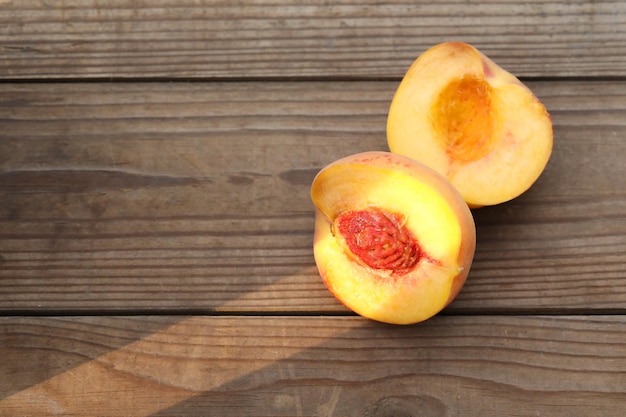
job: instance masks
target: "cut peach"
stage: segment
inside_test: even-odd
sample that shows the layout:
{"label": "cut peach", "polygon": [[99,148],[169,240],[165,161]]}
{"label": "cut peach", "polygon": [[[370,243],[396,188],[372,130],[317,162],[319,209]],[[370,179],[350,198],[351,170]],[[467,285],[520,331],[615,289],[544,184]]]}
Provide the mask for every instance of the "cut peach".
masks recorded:
{"label": "cut peach", "polygon": [[356,313],[371,319],[388,323],[407,324],[423,321],[437,314],[456,297],[467,278],[475,249],[475,226],[468,206],[454,187],[438,173],[422,164],[409,158],[387,152],[366,152],[340,159],[321,170],[313,181],[311,194],[316,208],[314,247],[315,260],[323,281],[336,298]]}
{"label": "cut peach", "polygon": [[475,207],[498,204],[513,199],[527,190],[542,173],[552,152],[553,136],[551,119],[544,106],[529,89],[514,76],[501,68],[471,45],[458,42],[450,42],[435,46],[423,53],[410,67],[395,93],[389,111],[387,125],[387,139],[391,152],[408,156],[424,163],[443,175],[456,187],[470,206]]}

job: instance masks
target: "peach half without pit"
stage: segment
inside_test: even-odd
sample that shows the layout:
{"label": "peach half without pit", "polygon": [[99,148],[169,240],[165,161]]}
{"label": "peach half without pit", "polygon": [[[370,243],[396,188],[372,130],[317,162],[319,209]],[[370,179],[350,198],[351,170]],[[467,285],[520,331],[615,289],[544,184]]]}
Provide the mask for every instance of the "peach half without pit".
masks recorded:
{"label": "peach half without pit", "polygon": [[447,178],[458,190],[472,208],[498,204],[515,198],[530,188],[544,170],[552,152],[553,136],[551,119],[544,106],[529,89],[514,76],[500,67],[471,45],[459,42],[449,42],[434,46],[420,55],[410,67],[398,87],[392,100],[387,119],[387,140],[391,152],[408,156],[426,164]]}
{"label": "peach half without pit", "polygon": [[474,221],[468,206],[455,188],[437,172],[410,158],[387,152],[374,151],[356,154],[341,159],[323,168],[314,179],[311,191],[312,199],[316,207],[314,246],[315,261],[322,279],[332,294],[348,308],[360,315],[378,321],[395,324],[411,324],[426,320],[438,313],[456,297],[466,280],[474,256],[476,237]]}

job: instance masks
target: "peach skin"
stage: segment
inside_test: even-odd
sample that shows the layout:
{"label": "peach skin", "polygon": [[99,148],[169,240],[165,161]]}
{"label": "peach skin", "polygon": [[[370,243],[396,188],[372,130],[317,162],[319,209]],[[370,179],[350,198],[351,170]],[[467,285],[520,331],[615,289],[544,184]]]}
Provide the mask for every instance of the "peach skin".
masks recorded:
{"label": "peach skin", "polygon": [[544,170],[552,153],[553,135],[551,119],[544,106],[531,91],[514,76],[501,68],[471,45],[459,42],[449,42],[432,47],[419,56],[409,69],[395,92],[389,111],[387,123],[387,141],[391,151],[421,161],[446,177],[458,190],[472,208],[498,204],[515,198],[530,188]]}
{"label": "peach skin", "polygon": [[365,152],[343,158],[322,169],[313,181],[311,195],[316,208],[314,254],[319,273],[331,293],[348,308],[365,317],[386,323],[405,324],[417,323],[436,315],[456,297],[467,278],[475,250],[475,227],[469,207],[454,187],[438,173],[422,164],[407,157],[387,152]]}

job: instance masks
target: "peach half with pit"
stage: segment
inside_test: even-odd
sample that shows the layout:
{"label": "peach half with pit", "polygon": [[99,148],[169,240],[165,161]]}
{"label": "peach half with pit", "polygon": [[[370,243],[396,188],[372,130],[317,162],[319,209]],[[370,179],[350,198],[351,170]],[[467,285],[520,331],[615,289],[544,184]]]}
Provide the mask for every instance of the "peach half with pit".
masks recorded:
{"label": "peach half with pit", "polygon": [[330,292],[347,307],[362,316],[378,321],[395,324],[412,324],[428,319],[440,312],[456,297],[467,278],[475,250],[476,233],[472,214],[458,191],[440,174],[413,159],[388,152],[374,151],[360,153],[342,158],[322,169],[312,182],[311,195],[316,208],[314,243],[314,256],[319,273]]}
{"label": "peach half with pit", "polygon": [[390,151],[410,157],[426,164],[447,178],[458,190],[472,208],[498,204],[515,198],[530,188],[546,167],[552,151],[553,135],[551,119],[544,106],[528,87],[471,45],[460,42],[449,42],[434,46],[419,56],[410,67],[396,90],[389,109],[387,123],[387,139]]}

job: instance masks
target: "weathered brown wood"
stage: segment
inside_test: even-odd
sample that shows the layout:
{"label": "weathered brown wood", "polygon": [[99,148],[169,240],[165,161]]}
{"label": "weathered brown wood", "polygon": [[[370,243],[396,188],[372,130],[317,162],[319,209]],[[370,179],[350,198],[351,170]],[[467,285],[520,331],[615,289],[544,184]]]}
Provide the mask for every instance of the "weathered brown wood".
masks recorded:
{"label": "weathered brown wood", "polygon": [[234,3],[225,1],[168,0],[150,1],[99,0],[50,2],[42,0],[0,0],[0,78],[24,79],[49,78],[155,78],[323,77],[400,77],[420,52],[437,43],[450,40],[462,40],[476,45],[510,71],[523,76],[626,76],[626,3],[619,1],[567,2],[523,1],[471,2],[456,0],[443,3],[423,0],[409,2],[401,1],[369,2],[349,0],[315,3],[288,0],[270,3],[247,0]]}
{"label": "weathered brown wood", "polygon": [[[626,102],[626,2],[614,1],[384,1],[340,0],[335,2],[190,0],[0,0],[0,413],[0,417],[61,415],[146,417],[191,415],[254,416],[513,416],[622,417],[626,406]],[[323,287],[312,257],[313,209],[308,190],[314,175],[327,163],[354,152],[385,149],[386,112],[398,81],[419,52],[448,39],[471,42],[512,73],[536,81],[529,84],[547,106],[555,123],[555,151],[549,166],[532,190],[510,203],[474,211],[478,233],[476,258],[465,290],[443,314],[417,326],[389,326],[352,315]]]}
{"label": "weathered brown wood", "polygon": [[[308,194],[313,175],[328,162],[354,152],[385,148],[385,116],[396,82],[274,83],[4,84],[0,112],[0,311],[185,311],[346,312],[323,287],[312,258],[313,207]],[[555,151],[546,172],[528,193],[511,203],[475,211],[479,243],[470,281],[448,312],[572,311],[624,311],[626,304],[626,177],[626,82],[538,82],[530,84],[551,111],[555,126]]]}
{"label": "weathered brown wood", "polygon": [[359,318],[233,317],[157,317],[0,318],[0,415],[160,416],[205,415],[236,416],[249,415],[293,416],[501,416],[514,409],[517,415],[582,416],[621,417],[626,406],[626,323],[622,317],[600,316],[524,317],[440,317],[417,326],[403,327],[382,325]]}

